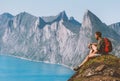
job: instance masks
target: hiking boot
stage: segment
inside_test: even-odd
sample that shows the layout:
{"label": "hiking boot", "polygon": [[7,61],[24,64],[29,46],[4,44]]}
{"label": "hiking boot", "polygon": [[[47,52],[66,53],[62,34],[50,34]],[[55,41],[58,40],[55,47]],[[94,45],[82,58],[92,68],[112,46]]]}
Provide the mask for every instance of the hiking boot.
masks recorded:
{"label": "hiking boot", "polygon": [[81,68],[78,66],[76,67],[72,70],[77,71]]}

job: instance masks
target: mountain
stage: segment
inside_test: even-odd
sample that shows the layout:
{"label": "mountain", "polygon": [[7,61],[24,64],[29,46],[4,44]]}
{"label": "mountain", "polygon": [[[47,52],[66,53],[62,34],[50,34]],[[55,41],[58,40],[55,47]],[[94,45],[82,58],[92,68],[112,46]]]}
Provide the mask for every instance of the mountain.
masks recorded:
{"label": "mountain", "polygon": [[[120,41],[120,35],[117,34],[114,30],[109,27],[99,19],[96,15],[91,12],[92,11],[87,10],[84,15],[82,25],[80,29],[78,43],[77,47],[79,51],[80,55],[76,57],[78,58],[75,58],[81,62],[84,58],[85,58],[89,51],[89,49],[87,47],[88,43],[95,42],[96,42],[95,37],[94,39],[94,34],[97,30],[98,31],[102,32],[103,37],[107,37],[108,38],[112,41],[113,47],[113,52],[111,52],[117,56],[119,56],[119,51],[117,50],[120,50],[119,43],[120,45],[119,39]],[[77,59],[80,58],[82,59]],[[75,62],[76,63],[79,61]]]}
{"label": "mountain", "polygon": [[102,55],[104,56],[97,57],[93,59],[90,60],[81,67],[68,81],[120,81],[120,63],[119,65],[120,61],[120,58],[117,57],[113,55]]}
{"label": "mountain", "polygon": [[95,31],[102,31],[104,37],[106,37],[110,38],[113,44],[114,48],[113,53],[117,55],[115,56],[119,56],[120,45],[119,40],[120,42],[120,36],[115,30],[108,26],[104,23],[95,15],[91,12],[92,11],[87,10],[84,15],[82,24],[80,23],[72,17],[68,18],[68,17],[65,12],[66,11],[61,12],[57,15],[55,16],[41,17],[37,17],[30,14],[26,12],[23,12],[15,16],[8,16],[8,14],[5,14],[5,18],[3,15],[0,15],[0,23],[1,21],[0,27],[1,31],[0,32],[0,54],[4,54],[16,56],[21,58],[25,58],[31,60],[38,61],[42,61],[52,63],[56,63],[66,65],[70,67],[73,67],[79,64],[85,57],[88,53],[89,49],[87,47],[88,43],[93,42],[95,42],[94,35]]}
{"label": "mountain", "polygon": [[[120,40],[119,35],[117,33],[110,29],[106,24],[103,23],[96,15],[94,15],[92,12],[89,11],[88,9],[85,13],[85,15],[84,15],[83,22],[82,22],[82,27],[83,27],[83,29],[86,31],[87,34],[90,34],[91,36],[94,36],[94,34],[96,31],[99,31],[103,33],[103,36],[109,37],[115,39],[115,40]],[[87,33],[88,32],[88,33]],[[116,36],[116,37],[115,37]]]}
{"label": "mountain", "polygon": [[65,11],[64,11],[62,12],[61,12],[57,15],[56,16],[42,17],[42,18],[47,24],[51,24],[55,22],[59,22],[60,20],[64,20],[63,24],[64,24],[66,28],[75,33],[79,33],[80,28],[81,24],[76,20],[75,21],[74,17],[70,17],[70,19],[68,19],[68,18]]}
{"label": "mountain", "polygon": [[111,28],[116,32],[118,32],[116,33],[120,35],[120,22],[118,22],[110,25],[108,26]]}
{"label": "mountain", "polygon": [[[9,24],[10,26],[11,21],[10,21],[13,17],[14,16],[8,13],[2,13],[4,14],[0,15],[0,29],[3,30],[7,27],[8,27]],[[0,31],[0,32],[4,32],[2,31]]]}
{"label": "mountain", "polygon": [[[12,24],[8,24],[6,28],[4,28],[4,32],[1,38],[1,42],[0,50],[1,54],[6,54],[13,55],[19,57],[26,58],[31,60],[48,62],[53,63],[58,63],[63,64],[70,65],[71,62],[68,63],[68,60],[71,60],[73,54],[72,52],[71,55],[70,57],[69,49],[73,50],[75,50],[76,49],[72,47],[77,45],[77,42],[72,43],[74,42],[72,41],[78,41],[76,40],[79,34],[78,32],[76,33],[72,32],[73,30],[69,30],[63,23],[69,22],[69,26],[70,28],[75,27],[79,28],[74,30],[78,31],[80,30],[80,25],[71,23],[67,17],[64,11],[59,14],[54,19],[54,21],[52,17],[48,17],[49,21],[46,21],[44,18],[40,17],[36,17],[26,12],[23,12],[15,16],[8,21],[8,22]],[[65,46],[69,44],[69,46],[68,47]],[[71,59],[68,59],[68,55],[70,58]],[[77,22],[75,19],[73,20]],[[50,21],[51,19],[53,21]],[[5,21],[4,23],[6,24]],[[67,54],[65,53],[68,52]],[[67,49],[65,48],[69,48]],[[46,18],[47,20],[47,17]]]}
{"label": "mountain", "polygon": [[66,20],[67,22],[68,18],[65,11],[60,12],[58,15],[54,16],[44,17],[42,17],[44,21],[48,23],[49,24],[53,23],[54,22],[58,21],[59,22],[62,18],[65,22]]}
{"label": "mountain", "polygon": [[81,23],[80,23],[73,18],[75,17],[70,17],[70,19],[64,22],[63,23],[67,29],[68,29],[75,33],[79,33],[81,25]]}

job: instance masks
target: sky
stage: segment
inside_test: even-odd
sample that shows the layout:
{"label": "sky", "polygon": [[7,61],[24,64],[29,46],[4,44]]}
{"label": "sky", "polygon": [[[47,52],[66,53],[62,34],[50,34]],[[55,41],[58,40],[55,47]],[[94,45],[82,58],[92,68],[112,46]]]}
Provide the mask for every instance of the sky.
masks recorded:
{"label": "sky", "polygon": [[74,18],[80,22],[82,22],[83,16],[86,10],[89,10],[99,17],[103,22],[109,25],[110,24],[117,23],[115,22],[120,22],[120,0],[0,0],[0,14],[2,14],[6,12],[11,13],[9,14],[16,15],[20,13],[20,12],[24,12],[24,11],[29,13],[33,15],[38,17],[43,16],[52,16],[56,15],[65,10],[67,15],[69,16],[67,17],[73,16]]}

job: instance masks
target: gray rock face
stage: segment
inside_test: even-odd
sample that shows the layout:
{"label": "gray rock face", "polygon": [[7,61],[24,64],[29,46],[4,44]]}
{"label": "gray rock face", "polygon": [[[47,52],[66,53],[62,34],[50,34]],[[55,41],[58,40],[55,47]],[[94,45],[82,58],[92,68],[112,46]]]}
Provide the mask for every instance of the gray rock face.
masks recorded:
{"label": "gray rock face", "polygon": [[25,12],[19,14],[15,16],[13,16],[9,14],[4,14],[0,15],[0,30],[1,28],[0,35],[0,54],[7,54],[16,56],[29,59],[31,60],[48,62],[53,63],[57,63],[66,65],[72,67],[78,65],[84,58],[88,53],[88,51],[89,51],[87,47],[88,43],[96,41],[94,39],[94,35],[95,31],[102,31],[104,37],[105,36],[109,37],[113,43],[113,46],[115,46],[113,52],[118,52],[113,54],[115,54],[118,55],[120,51],[119,52],[120,48],[119,45],[120,37],[118,33],[112,29],[110,28],[105,24],[101,22],[99,18],[95,16],[92,12],[88,11],[85,13],[82,24],[77,21],[72,17],[69,19],[66,14],[64,10],[63,12],[62,12],[56,16],[44,17],[36,17]]}
{"label": "gray rock face", "polygon": [[119,23],[115,23],[108,26],[111,28],[116,32],[118,32],[116,33],[120,35],[120,22],[117,22]]}

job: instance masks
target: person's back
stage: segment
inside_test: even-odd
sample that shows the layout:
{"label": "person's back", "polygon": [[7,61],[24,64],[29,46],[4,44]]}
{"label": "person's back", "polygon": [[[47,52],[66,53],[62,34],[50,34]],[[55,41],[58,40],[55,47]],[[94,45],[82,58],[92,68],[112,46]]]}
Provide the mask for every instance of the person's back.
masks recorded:
{"label": "person's back", "polygon": [[104,53],[104,49],[103,51],[105,45],[104,44],[104,38],[100,37],[100,38],[96,40],[98,40],[97,44],[97,48],[98,52],[96,53],[103,54]]}

